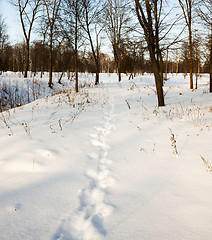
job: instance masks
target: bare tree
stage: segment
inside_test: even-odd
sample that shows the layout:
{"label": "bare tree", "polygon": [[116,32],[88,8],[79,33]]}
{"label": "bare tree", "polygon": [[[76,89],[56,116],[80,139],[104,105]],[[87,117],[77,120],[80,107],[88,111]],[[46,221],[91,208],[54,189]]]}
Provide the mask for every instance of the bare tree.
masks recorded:
{"label": "bare tree", "polygon": [[42,0],[18,0],[16,1],[18,2],[13,4],[18,7],[19,11],[19,15],[21,23],[22,28],[24,35],[26,47],[25,52],[25,66],[24,75],[25,79],[27,77],[27,73],[29,69],[29,56],[30,40],[32,29],[34,22],[36,19],[38,15],[39,8],[41,1]]}
{"label": "bare tree", "polygon": [[106,0],[105,3],[103,10],[103,16],[104,22],[106,29],[106,31],[112,46],[114,58],[118,75],[118,79],[120,83],[121,79],[121,65],[120,67],[121,59],[121,42],[122,44],[124,38],[129,30],[128,24],[130,20],[129,9],[130,9],[129,2],[130,1],[124,0]]}
{"label": "bare tree", "polygon": [[[99,24],[99,19],[100,11],[101,1],[91,0],[84,0],[83,2],[82,21],[82,26],[86,33],[87,33],[91,48],[92,53],[96,68],[96,76],[95,85],[99,85],[100,62],[100,35],[104,27],[104,26]],[[94,34],[91,33],[95,32],[94,33]]]}
{"label": "bare tree", "polygon": [[212,4],[211,0],[200,0],[197,8],[197,12],[199,16],[208,30],[209,32],[209,39],[208,43],[209,53],[209,62],[210,80],[210,84],[209,91],[212,92]]}
{"label": "bare tree", "polygon": [[192,17],[194,2],[194,0],[178,0],[180,5],[183,12],[183,13],[189,33],[189,43],[190,61],[190,89],[193,89],[193,50],[192,33]]}
{"label": "bare tree", "polygon": [[163,86],[163,78],[161,72],[161,64],[162,59],[160,46],[159,43],[159,32],[160,20],[162,8],[162,0],[158,1],[158,0],[149,1],[151,0],[145,0],[145,2],[137,0],[135,0],[136,11],[139,22],[144,32],[146,42],[147,42],[149,54],[150,56],[152,69],[154,74],[156,86],[158,100],[158,104],[159,106],[163,106],[165,105],[164,101]]}
{"label": "bare tree", "polygon": [[64,13],[65,11],[66,17],[66,23],[68,27],[68,29],[64,29],[64,34],[65,32],[66,37],[69,41],[73,43],[74,55],[74,62],[75,82],[75,91],[78,92],[79,92],[78,76],[79,66],[79,43],[81,36],[81,29],[80,20],[82,12],[82,0],[65,0]]}
{"label": "bare tree", "polygon": [[42,4],[42,12],[39,23],[37,29],[37,31],[41,37],[42,40],[40,42],[40,58],[41,56],[40,62],[41,66],[40,73],[40,78],[44,77],[43,76],[45,61],[46,54],[45,56],[46,48],[46,40],[49,26],[48,25],[48,20],[47,22],[46,17],[45,4]]}
{"label": "bare tree", "polygon": [[56,32],[56,21],[57,21],[59,17],[59,13],[62,0],[43,0],[46,9],[47,17],[47,22],[49,33],[49,80],[48,85],[51,89],[52,85],[52,81],[53,63],[53,56],[52,52],[53,48],[53,44],[54,36]]}
{"label": "bare tree", "polygon": [[78,0],[74,0],[76,1],[73,1],[74,13],[75,24],[74,25],[74,45],[75,61],[75,91],[78,92],[79,92],[78,75],[78,33],[79,19],[78,21],[80,13],[79,7],[79,3]]}

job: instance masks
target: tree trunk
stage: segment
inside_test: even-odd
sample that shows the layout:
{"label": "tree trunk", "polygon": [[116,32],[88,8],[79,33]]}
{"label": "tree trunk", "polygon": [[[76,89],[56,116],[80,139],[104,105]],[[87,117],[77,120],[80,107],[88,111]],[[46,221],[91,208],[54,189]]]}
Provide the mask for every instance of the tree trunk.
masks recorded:
{"label": "tree trunk", "polygon": [[122,79],[121,78],[121,73],[120,60],[118,59],[117,67],[118,73],[118,80],[120,83]]}
{"label": "tree trunk", "polygon": [[53,70],[52,72],[53,66],[53,60],[52,62],[53,58],[52,55],[53,39],[53,29],[51,29],[50,38],[50,44],[49,59],[49,81],[48,85],[51,89],[52,85],[52,74]]}
{"label": "tree trunk", "polygon": [[163,90],[163,79],[161,77],[160,67],[160,63],[158,61],[155,57],[154,51],[150,45],[149,45],[148,49],[149,49],[151,61],[152,69],[154,74],[156,86],[158,102],[158,106],[165,106]]}
{"label": "tree trunk", "polygon": [[26,48],[25,63],[24,78],[27,78],[27,74],[29,69],[29,40],[27,40],[26,43]]}
{"label": "tree trunk", "polygon": [[118,81],[121,82],[121,72],[118,72]]}
{"label": "tree trunk", "polygon": [[155,63],[151,63],[153,64],[154,74],[156,86],[157,92],[158,104],[159,108],[161,106],[165,106],[164,99],[163,90],[162,83],[161,85],[162,81],[161,76],[158,70],[156,65],[158,64]]}
{"label": "tree trunk", "polygon": [[167,47],[167,51],[166,62],[165,74],[165,78],[163,79],[167,80],[168,79],[167,74],[168,76],[168,49]]}
{"label": "tree trunk", "polygon": [[78,73],[77,66],[75,66],[75,91],[78,92],[79,92],[78,81]]}
{"label": "tree trunk", "polygon": [[75,51],[75,91],[78,92],[79,92],[78,81],[78,53],[76,48]]}
{"label": "tree trunk", "polygon": [[95,85],[98,85],[99,83],[99,73],[97,71],[96,74]]}
{"label": "tree trunk", "polygon": [[99,63],[99,59],[100,58],[96,57],[96,54],[94,58],[95,59],[96,67],[96,76],[95,85],[98,85],[99,83],[99,78],[100,68]]}
{"label": "tree trunk", "polygon": [[159,61],[160,69],[161,81],[162,87],[164,85],[163,80],[164,80],[163,73],[163,60],[161,52],[161,50],[159,50]]}
{"label": "tree trunk", "polygon": [[191,24],[190,22],[189,29],[189,43],[190,59],[190,89],[193,89],[193,51],[192,36]]}
{"label": "tree trunk", "polygon": [[[75,91],[78,92],[79,92],[78,81],[78,57],[77,42],[77,32],[75,34]],[[76,28],[75,31],[77,31],[77,30]]]}
{"label": "tree trunk", "polygon": [[178,50],[176,48],[176,76],[177,76],[179,68],[179,63],[178,54]]}
{"label": "tree trunk", "polygon": [[43,66],[41,66],[41,70],[40,77],[41,79],[43,75]]}
{"label": "tree trunk", "polygon": [[64,72],[62,72],[58,80],[58,83],[61,84],[61,81],[64,74]]}
{"label": "tree trunk", "polygon": [[45,62],[44,57],[44,52],[45,46],[44,48],[45,40],[45,36],[43,41],[42,48],[42,61],[41,70],[40,77],[41,79],[43,75],[44,65],[44,60]]}
{"label": "tree trunk", "polygon": [[78,81],[78,1],[76,0],[75,5],[75,91],[78,92],[79,92]]}

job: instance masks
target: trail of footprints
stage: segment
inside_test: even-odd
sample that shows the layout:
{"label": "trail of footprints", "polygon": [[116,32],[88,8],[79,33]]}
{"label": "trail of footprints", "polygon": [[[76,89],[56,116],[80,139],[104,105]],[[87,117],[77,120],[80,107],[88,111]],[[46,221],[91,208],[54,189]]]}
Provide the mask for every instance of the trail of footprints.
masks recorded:
{"label": "trail of footprints", "polygon": [[80,205],[74,216],[70,216],[70,219],[66,219],[61,225],[60,229],[59,229],[55,239],[60,240],[91,240],[100,239],[107,234],[107,230],[104,227],[104,220],[107,216],[112,215],[113,207],[110,203],[106,201],[107,188],[114,184],[115,179],[111,176],[110,165],[113,163],[112,160],[108,159],[108,151],[109,147],[106,142],[107,136],[114,127],[112,123],[113,111],[113,104],[109,98],[109,107],[108,111],[105,115],[104,120],[99,127],[96,127],[95,130],[97,130],[97,134],[92,134],[89,136],[92,144],[97,148],[97,153],[91,153],[88,155],[90,159],[97,160],[98,164],[97,169],[88,169],[85,174],[89,180],[89,186],[81,191],[79,197]]}

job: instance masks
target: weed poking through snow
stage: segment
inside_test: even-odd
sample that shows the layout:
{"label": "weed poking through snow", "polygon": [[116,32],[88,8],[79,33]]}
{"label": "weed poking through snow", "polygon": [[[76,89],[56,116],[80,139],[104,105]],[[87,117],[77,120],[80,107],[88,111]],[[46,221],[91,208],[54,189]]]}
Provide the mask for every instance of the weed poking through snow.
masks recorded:
{"label": "weed poking through snow", "polygon": [[176,142],[176,138],[174,134],[170,128],[169,128],[171,135],[170,139],[171,141],[171,146],[172,146],[174,150],[173,151],[174,154],[178,156],[179,154],[177,148]]}
{"label": "weed poking through snow", "polygon": [[30,140],[32,140],[32,138],[31,134],[30,129],[27,123],[22,123],[22,125],[24,128],[24,129]]}

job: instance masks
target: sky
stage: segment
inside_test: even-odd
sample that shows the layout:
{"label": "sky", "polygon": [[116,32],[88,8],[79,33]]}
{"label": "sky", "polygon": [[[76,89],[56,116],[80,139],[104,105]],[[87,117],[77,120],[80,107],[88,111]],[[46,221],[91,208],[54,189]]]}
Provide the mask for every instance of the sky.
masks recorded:
{"label": "sky", "polygon": [[[9,35],[9,39],[11,44],[16,44],[14,43],[20,42],[24,40],[24,37],[20,22],[18,11],[18,9],[12,5],[11,5],[10,1],[13,1],[11,0],[0,0],[0,13],[3,17],[4,20],[7,27],[7,34]],[[33,36],[32,37],[33,39]]]}
{"label": "sky", "polygon": [[21,27],[17,9],[9,3],[9,1],[4,0],[0,0],[0,12],[4,20],[7,27],[7,34],[9,35],[9,39],[11,43],[14,43],[19,42],[23,40],[23,33]]}
{"label": "sky", "polygon": [[[9,2],[13,0],[0,0],[0,13],[2,16],[4,20],[7,27],[7,33],[9,36],[9,40],[11,44],[16,44],[14,43],[22,42],[24,39],[24,37],[20,22],[18,11],[19,10],[9,3]],[[33,37],[34,34],[32,33],[31,41],[36,38],[35,36]]]}

